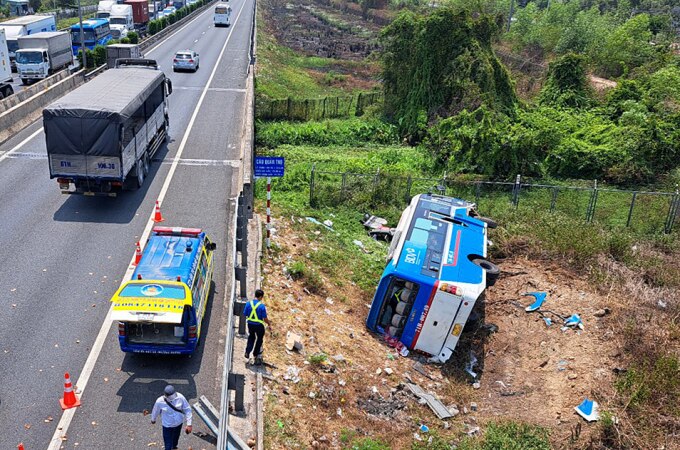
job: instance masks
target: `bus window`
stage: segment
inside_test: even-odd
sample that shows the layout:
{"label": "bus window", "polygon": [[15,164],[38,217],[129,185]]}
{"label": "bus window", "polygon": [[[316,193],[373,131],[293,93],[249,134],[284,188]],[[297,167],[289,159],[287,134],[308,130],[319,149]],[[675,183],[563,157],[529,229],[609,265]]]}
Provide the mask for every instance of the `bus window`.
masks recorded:
{"label": "bus window", "polygon": [[387,289],[379,315],[378,323],[379,327],[390,335],[397,338],[401,337],[405,325],[412,308],[413,302],[417,295],[418,286],[411,282],[397,277],[393,277]]}

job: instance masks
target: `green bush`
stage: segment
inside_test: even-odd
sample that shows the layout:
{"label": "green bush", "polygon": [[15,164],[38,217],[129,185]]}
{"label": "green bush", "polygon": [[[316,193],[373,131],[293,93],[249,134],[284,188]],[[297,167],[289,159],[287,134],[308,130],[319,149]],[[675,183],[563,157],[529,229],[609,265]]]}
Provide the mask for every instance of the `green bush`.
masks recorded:
{"label": "green bush", "polygon": [[138,44],[139,42],[139,34],[136,32],[133,31],[128,33],[127,38],[131,44]]}
{"label": "green bush", "polygon": [[551,446],[548,437],[548,430],[537,426],[513,422],[491,423],[481,438],[467,438],[458,446],[458,450],[550,450]]}
{"label": "green bush", "polygon": [[129,38],[125,37],[120,40],[120,43],[125,44],[130,44],[131,42],[131,40]]}

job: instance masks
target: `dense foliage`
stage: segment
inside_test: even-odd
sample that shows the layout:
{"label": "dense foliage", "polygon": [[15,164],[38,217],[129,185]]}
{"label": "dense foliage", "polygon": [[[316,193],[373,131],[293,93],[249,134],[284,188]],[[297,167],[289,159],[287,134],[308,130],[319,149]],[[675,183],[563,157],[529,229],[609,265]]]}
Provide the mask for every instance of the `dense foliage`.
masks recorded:
{"label": "dense foliage", "polygon": [[439,8],[426,15],[419,15],[409,11],[402,12],[380,35],[384,50],[382,56],[386,114],[395,120],[401,133],[413,141],[421,137],[428,124],[438,117],[448,117],[466,109],[470,110],[485,105],[493,109],[509,113],[515,108],[516,98],[508,73],[493,53],[491,44],[500,29],[494,17],[483,15],[473,18],[469,11],[446,8]]}

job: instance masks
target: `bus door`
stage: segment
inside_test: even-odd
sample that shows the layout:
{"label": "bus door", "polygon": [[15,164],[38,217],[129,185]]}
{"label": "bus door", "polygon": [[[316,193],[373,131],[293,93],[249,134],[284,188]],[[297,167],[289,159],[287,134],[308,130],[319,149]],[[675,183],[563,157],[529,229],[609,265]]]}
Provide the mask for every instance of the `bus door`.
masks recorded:
{"label": "bus door", "polygon": [[435,283],[435,291],[426,310],[422,312],[417,329],[419,330],[414,338],[413,348],[427,353],[439,358],[440,360],[445,361],[451,356],[452,351],[444,346],[449,335],[462,302],[462,296],[452,294],[451,291],[456,292],[455,287],[446,283],[440,282]]}

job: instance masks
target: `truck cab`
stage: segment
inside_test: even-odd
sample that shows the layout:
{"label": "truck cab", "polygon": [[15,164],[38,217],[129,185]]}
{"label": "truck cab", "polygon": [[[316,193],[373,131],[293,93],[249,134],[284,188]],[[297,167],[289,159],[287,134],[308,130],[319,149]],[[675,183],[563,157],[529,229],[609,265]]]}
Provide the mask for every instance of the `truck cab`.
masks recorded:
{"label": "truck cab", "polygon": [[16,51],[16,64],[18,75],[26,85],[29,79],[36,78],[46,78],[51,73],[50,66],[50,58],[46,49],[40,48],[28,48],[24,49],[20,49]]}
{"label": "truck cab", "polygon": [[132,6],[128,5],[113,5],[110,10],[110,16],[108,17],[112,36],[113,39],[121,39],[127,36],[128,32],[133,31],[134,27]]}
{"label": "truck cab", "polygon": [[111,13],[112,6],[116,5],[117,1],[107,0],[103,0],[98,3],[97,13],[95,17],[99,19],[108,19]]}

